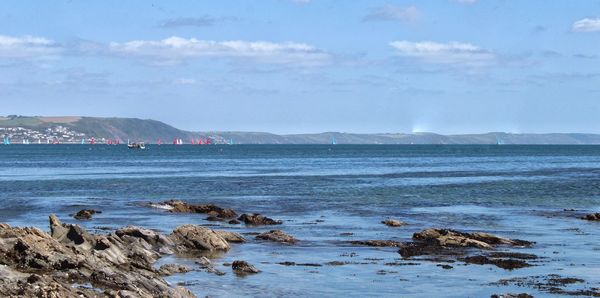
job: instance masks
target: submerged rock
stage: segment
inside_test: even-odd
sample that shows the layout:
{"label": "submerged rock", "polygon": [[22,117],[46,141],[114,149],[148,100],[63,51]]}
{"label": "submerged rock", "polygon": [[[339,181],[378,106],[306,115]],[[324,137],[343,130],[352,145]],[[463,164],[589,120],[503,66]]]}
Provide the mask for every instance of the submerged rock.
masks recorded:
{"label": "submerged rock", "polygon": [[258,239],[272,241],[277,242],[293,244],[297,242],[298,240],[280,230],[270,230],[272,231],[265,232],[260,234],[255,237]]}
{"label": "submerged rock", "polygon": [[388,226],[393,227],[398,227],[403,226],[408,224],[399,220],[393,219],[387,219],[381,222],[382,223]]}
{"label": "submerged rock", "polygon": [[252,265],[245,261],[244,261],[237,260],[232,263],[232,268],[233,270],[236,275],[242,275],[259,273],[260,271]]}
{"label": "submerged rock", "polygon": [[355,241],[350,241],[351,244],[358,245],[368,246],[377,247],[399,247],[403,244],[401,243],[396,241],[390,240],[359,240]]}
{"label": "submerged rock", "polygon": [[500,268],[510,270],[522,268],[526,267],[530,267],[531,265],[521,260],[513,259],[491,258],[481,255],[476,256],[470,256],[460,260],[468,264],[472,264],[485,265],[487,264],[494,265]]}
{"label": "submerged rock", "polygon": [[588,214],[583,217],[582,219],[588,220],[591,221],[600,221],[600,213],[591,213],[593,214]]}
{"label": "submerged rock", "polygon": [[233,219],[227,222],[230,224],[235,225],[241,224],[240,223],[240,221],[236,220],[237,219]]}
{"label": "submerged rock", "polygon": [[264,216],[259,214],[242,214],[238,219],[246,224],[251,225],[275,225],[282,224],[282,220],[275,220]]}
{"label": "submerged rock", "polygon": [[491,295],[491,298],[533,298],[535,297],[526,293],[521,293],[517,294],[511,293],[507,293],[505,294],[495,294]]}
{"label": "submerged rock", "polygon": [[83,209],[79,211],[73,216],[73,217],[78,220],[87,220],[92,219],[92,216],[97,213],[103,213],[100,211],[89,209]]}

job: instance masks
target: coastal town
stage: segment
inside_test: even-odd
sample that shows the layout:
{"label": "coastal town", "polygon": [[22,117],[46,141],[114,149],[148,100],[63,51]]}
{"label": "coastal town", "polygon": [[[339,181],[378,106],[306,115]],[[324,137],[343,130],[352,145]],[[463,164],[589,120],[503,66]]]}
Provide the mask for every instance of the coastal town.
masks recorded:
{"label": "coastal town", "polygon": [[[72,130],[64,126],[58,125],[59,126],[50,127],[43,130],[39,130],[22,127],[0,127],[0,135],[3,135],[3,144],[38,144],[73,143],[92,142],[97,141],[92,137],[88,137],[83,133]],[[100,143],[105,143],[106,139],[102,138],[97,140]]]}

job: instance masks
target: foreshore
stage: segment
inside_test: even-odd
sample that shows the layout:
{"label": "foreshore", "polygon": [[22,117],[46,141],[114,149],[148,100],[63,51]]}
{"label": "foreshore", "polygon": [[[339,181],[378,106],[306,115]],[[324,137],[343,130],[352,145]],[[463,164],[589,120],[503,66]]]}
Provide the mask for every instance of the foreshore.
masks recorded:
{"label": "foreshore", "polygon": [[[210,204],[196,205],[177,200],[144,204],[138,207],[162,210],[175,216],[179,213],[196,214],[208,222],[219,222],[227,225],[266,226],[273,227],[262,233],[242,233],[210,228],[205,225],[180,225],[167,235],[141,227],[128,226],[104,233],[90,233],[80,225],[63,223],[56,215],[49,215],[50,234],[34,227],[12,227],[7,224],[0,224],[0,295],[7,297],[194,297],[194,293],[181,285],[168,283],[165,277],[175,274],[184,275],[191,271],[203,271],[219,276],[230,274],[248,278],[261,273],[261,264],[254,264],[253,260],[236,260],[230,263],[219,264],[219,256],[228,252],[232,246],[243,246],[248,242],[264,242],[274,246],[288,246],[301,245],[303,240],[286,233],[286,222],[261,215],[248,213],[239,214],[234,210]],[[411,266],[417,262],[429,262],[445,270],[451,270],[457,266],[492,266],[509,272],[553,261],[537,255],[520,251],[526,248],[545,244],[524,240],[507,238],[482,232],[463,232],[450,229],[438,229],[433,227],[414,233],[411,240],[402,242],[388,239],[368,239],[347,241],[340,233],[340,244],[358,247],[386,248],[386,253],[399,255],[398,262],[387,266]],[[587,284],[583,279],[553,274],[523,278],[507,278],[498,280],[497,285],[518,285],[523,287],[524,293],[498,293],[498,297],[532,297],[525,291],[529,288],[542,293],[585,296],[600,296],[600,289]],[[288,266],[317,267],[328,266],[334,268],[346,265],[362,265],[342,260],[332,260],[324,263],[278,262],[283,268]],[[90,221],[100,210],[85,209],[72,215],[77,221]],[[387,219],[381,220],[381,225],[391,229],[404,229],[408,224],[399,219]],[[582,221],[599,221],[600,214],[578,215]],[[176,262],[157,265],[165,256],[175,256],[169,260],[187,260],[186,264]],[[366,264],[379,261],[371,258]],[[572,209],[563,212],[576,214]],[[382,271],[376,274],[394,273]]]}

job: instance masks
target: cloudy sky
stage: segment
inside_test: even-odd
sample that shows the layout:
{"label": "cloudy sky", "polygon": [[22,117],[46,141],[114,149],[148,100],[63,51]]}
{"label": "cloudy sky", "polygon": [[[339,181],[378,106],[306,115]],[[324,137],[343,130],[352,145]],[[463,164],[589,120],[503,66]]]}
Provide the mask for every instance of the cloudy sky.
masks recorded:
{"label": "cloudy sky", "polygon": [[0,114],[120,116],[158,119],[183,129],[259,131],[286,133],[330,131],[359,132],[397,132],[428,131],[444,133],[463,133],[497,131],[520,132],[600,132],[600,1],[520,1],[462,0],[404,1],[352,0],[158,1],[44,1],[6,0],[0,2]]}

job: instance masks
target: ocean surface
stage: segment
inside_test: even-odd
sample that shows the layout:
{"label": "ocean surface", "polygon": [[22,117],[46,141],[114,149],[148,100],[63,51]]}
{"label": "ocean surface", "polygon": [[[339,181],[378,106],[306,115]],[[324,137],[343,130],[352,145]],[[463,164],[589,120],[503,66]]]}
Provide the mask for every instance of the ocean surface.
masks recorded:
{"label": "ocean surface", "polygon": [[[129,150],[126,146],[90,145],[10,145],[0,147],[0,221],[19,226],[36,226],[48,231],[48,214],[55,213],[65,222],[76,222],[97,233],[127,225],[138,225],[168,233],[178,225],[190,223],[239,232],[246,236],[248,243],[233,246],[229,252],[215,257],[213,264],[227,275],[219,276],[199,270],[166,278],[171,284],[184,284],[198,296],[343,296],[488,297],[493,293],[525,292],[538,296],[550,295],[528,287],[490,285],[502,278],[525,277],[554,273],[586,280],[585,286],[600,287],[600,224],[579,219],[562,209],[574,209],[581,214],[600,211],[600,146],[426,145],[181,145],[148,145],[146,150]],[[435,262],[419,261],[412,265],[391,266],[401,261],[396,248],[359,247],[348,244],[350,240],[379,239],[409,241],[413,233],[430,227],[450,228],[468,232],[480,231],[537,242],[533,247],[518,250],[543,257],[531,267],[509,271],[491,266],[453,264],[453,270],[442,269]],[[206,221],[204,214],[175,214],[142,206],[148,202],[157,202],[170,199],[181,199],[193,203],[212,203],[244,213],[252,212],[283,220],[285,224],[275,227],[302,240],[298,245],[288,246],[254,240],[251,233],[269,230],[274,227],[251,227]],[[263,271],[256,275],[238,277],[221,264],[244,259]],[[90,221],[76,221],[68,215],[84,208],[102,210]],[[323,264],[333,261],[350,262],[342,266],[283,266],[276,263],[286,261]],[[397,218],[410,224],[404,227],[391,228],[379,223],[386,218]],[[160,263],[179,262],[194,266],[194,260],[169,256]]]}

